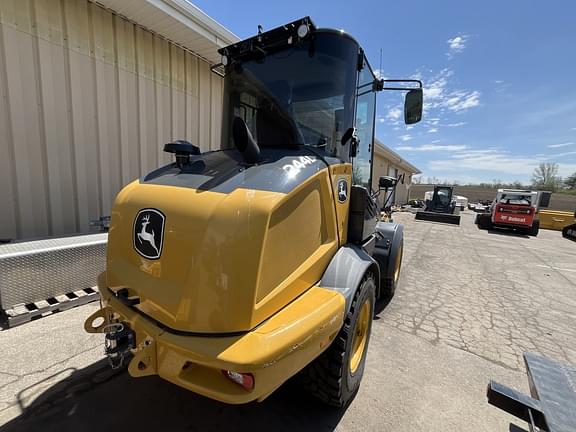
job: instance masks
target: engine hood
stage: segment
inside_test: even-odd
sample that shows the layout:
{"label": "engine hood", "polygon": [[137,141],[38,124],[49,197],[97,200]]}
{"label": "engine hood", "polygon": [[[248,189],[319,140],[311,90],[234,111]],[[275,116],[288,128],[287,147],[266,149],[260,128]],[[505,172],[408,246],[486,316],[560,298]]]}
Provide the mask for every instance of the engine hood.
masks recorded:
{"label": "engine hood", "polygon": [[198,333],[230,333],[250,330],[318,282],[337,246],[336,221],[329,173],[325,163],[313,157],[299,154],[271,158],[259,166],[245,166],[233,152],[220,151],[201,156],[186,173],[172,165],[164,167],[125,187],[119,194],[113,207],[108,246],[107,282],[110,289],[127,288],[130,296],[138,297],[137,310],[174,330]]}

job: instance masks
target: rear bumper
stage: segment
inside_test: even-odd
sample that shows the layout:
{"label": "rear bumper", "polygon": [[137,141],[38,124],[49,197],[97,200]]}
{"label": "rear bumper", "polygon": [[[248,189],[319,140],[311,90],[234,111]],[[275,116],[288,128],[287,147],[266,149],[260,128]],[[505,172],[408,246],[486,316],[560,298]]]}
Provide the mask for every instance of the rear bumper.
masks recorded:
{"label": "rear bumper", "polygon": [[[127,370],[134,377],[157,375],[175,384],[197,393],[226,403],[237,404],[263,399],[310,362],[329,346],[343,324],[345,301],[342,295],[334,291],[315,286],[255,329],[242,335],[230,336],[190,336],[171,333],[164,330],[155,323],[118,300],[105,285],[105,273],[97,279],[104,307],[86,320],[85,327],[88,332],[100,332],[102,327],[95,328],[91,325],[98,316],[109,317],[114,314],[117,320],[128,323],[136,335],[136,350]],[[253,374],[255,382],[254,390],[249,391],[230,381],[222,374],[222,370]]]}

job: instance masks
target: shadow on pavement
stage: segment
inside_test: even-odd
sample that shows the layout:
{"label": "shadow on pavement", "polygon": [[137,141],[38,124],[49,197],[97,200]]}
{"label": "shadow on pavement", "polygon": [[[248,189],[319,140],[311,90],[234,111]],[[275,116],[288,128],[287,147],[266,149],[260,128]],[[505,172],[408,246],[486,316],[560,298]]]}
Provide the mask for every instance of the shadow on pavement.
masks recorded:
{"label": "shadow on pavement", "polygon": [[517,237],[523,238],[527,238],[527,239],[531,238],[529,235],[525,234],[509,229],[489,229],[487,234],[492,234],[499,235]]}
{"label": "shadow on pavement", "polygon": [[26,394],[35,394],[34,387],[42,387],[42,381],[18,394],[19,404],[23,411],[21,415],[0,428],[0,432],[17,431],[101,431],[105,430],[124,431],[136,430],[145,431],[234,431],[238,430],[267,431],[333,431],[346,411],[326,407],[301,390],[295,383],[289,381],[263,402],[237,406],[223,404],[192,393],[163,380],[156,376],[134,379],[125,371],[112,371],[106,360],[102,360],[84,369],[75,371],[66,379],[50,387],[31,403],[27,405]]}

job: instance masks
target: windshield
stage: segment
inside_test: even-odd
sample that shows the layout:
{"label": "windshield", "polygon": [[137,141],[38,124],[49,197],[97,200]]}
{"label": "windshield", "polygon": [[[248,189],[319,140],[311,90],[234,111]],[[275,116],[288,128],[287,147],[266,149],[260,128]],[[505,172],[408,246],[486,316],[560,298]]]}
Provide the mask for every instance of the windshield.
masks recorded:
{"label": "windshield", "polygon": [[337,155],[341,146],[337,145],[347,129],[353,126],[354,96],[356,85],[356,70],[359,47],[353,40],[335,33],[319,31],[309,40],[299,45],[268,55],[261,60],[249,60],[234,64],[227,68],[224,84],[224,120],[222,149],[234,147],[232,124],[236,117],[241,118],[246,124],[252,136],[260,147],[279,147],[301,145],[316,147],[331,155]]}

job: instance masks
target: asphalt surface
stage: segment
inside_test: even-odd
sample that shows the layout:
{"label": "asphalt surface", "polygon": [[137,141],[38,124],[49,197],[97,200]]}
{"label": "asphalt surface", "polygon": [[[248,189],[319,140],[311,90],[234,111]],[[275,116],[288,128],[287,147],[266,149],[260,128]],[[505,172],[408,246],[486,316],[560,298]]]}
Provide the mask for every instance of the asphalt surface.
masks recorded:
{"label": "asphalt surface", "polygon": [[238,406],[228,406],[193,394],[155,377],[133,379],[123,371],[111,371],[103,357],[102,336],[83,333],[83,320],[99,306],[90,304],[0,332],[0,431],[150,430],[199,431],[233,430],[388,431],[508,431],[511,422],[526,428],[521,422],[486,403],[486,386],[490,378],[528,393],[522,351],[531,351],[576,365],[576,243],[562,239],[559,232],[543,231],[535,238],[500,232],[479,231],[472,223],[473,215],[464,211],[461,226],[414,221],[411,213],[397,213],[394,218],[405,224],[405,251],[400,287],[388,306],[374,322],[365,374],[359,393],[347,409],[336,411],[322,406],[300,391],[294,383],[289,382],[264,402]]}

